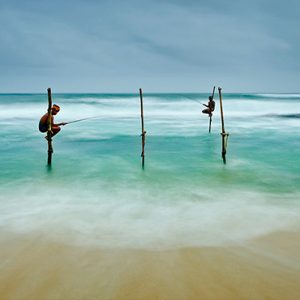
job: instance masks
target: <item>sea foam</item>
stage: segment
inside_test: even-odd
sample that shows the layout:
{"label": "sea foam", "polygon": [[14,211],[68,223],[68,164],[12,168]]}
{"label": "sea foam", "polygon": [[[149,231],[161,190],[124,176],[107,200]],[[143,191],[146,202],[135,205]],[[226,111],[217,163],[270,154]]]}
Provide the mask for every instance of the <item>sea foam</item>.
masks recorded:
{"label": "sea foam", "polygon": [[127,248],[156,249],[165,249],[177,247],[193,247],[234,245],[280,230],[294,230],[299,229],[299,207],[293,207],[294,199],[299,198],[300,195],[286,194],[281,195],[257,193],[249,191],[228,192],[220,190],[198,189],[188,193],[179,190],[165,191],[142,190],[138,185],[136,189],[128,188],[124,185],[110,191],[106,188],[98,189],[96,188],[84,191],[74,187],[70,190],[62,187],[40,190],[29,185],[21,195],[15,192],[7,201],[1,200],[1,209],[0,226],[2,230],[30,234],[39,234],[47,239],[68,244],[93,247],[112,248],[118,247]]}

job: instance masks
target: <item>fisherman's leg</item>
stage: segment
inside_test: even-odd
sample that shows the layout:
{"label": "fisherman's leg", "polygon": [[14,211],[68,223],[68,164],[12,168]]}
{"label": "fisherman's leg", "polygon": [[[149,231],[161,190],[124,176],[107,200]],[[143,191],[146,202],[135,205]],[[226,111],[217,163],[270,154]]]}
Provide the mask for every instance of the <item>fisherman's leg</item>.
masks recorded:
{"label": "fisherman's leg", "polygon": [[61,129],[59,126],[54,126],[56,127],[52,127],[52,137],[56,135]]}

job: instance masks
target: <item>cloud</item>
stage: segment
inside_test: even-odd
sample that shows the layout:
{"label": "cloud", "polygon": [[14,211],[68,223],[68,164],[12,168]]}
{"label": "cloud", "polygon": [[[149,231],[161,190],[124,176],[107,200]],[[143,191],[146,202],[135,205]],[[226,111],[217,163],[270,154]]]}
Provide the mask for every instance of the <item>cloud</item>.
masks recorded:
{"label": "cloud", "polygon": [[299,22],[295,12],[299,4],[292,0],[292,8],[278,1],[193,1],[159,0],[147,1],[85,1],[81,0],[67,1],[42,1],[30,0],[23,2],[13,0],[8,3],[0,3],[0,37],[2,41],[0,52],[2,91],[22,91],[26,90],[39,91],[52,84],[62,91],[130,91],[142,85],[152,91],[172,90],[177,91],[197,91],[209,88],[214,84],[226,84],[229,90],[259,90],[267,87],[262,85],[262,81],[266,82],[268,91],[288,91],[299,79],[298,71],[299,65]]}

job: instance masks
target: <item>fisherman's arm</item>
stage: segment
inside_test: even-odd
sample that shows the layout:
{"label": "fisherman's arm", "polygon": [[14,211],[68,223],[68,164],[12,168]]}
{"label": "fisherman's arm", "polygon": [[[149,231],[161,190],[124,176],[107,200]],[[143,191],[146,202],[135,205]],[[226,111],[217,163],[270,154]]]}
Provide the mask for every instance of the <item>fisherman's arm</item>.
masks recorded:
{"label": "fisherman's arm", "polygon": [[62,123],[53,124],[53,126],[63,126],[67,124],[66,122],[62,122]]}

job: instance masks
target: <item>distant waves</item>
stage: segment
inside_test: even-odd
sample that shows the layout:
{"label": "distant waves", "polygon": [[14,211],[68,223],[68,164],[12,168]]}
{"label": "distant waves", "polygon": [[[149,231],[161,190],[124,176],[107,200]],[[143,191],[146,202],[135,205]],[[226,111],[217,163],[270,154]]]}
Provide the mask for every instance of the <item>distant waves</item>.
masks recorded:
{"label": "distant waves", "polygon": [[300,113],[295,113],[297,114],[268,114],[263,116],[268,117],[281,118],[294,119],[299,119],[300,117]]}

